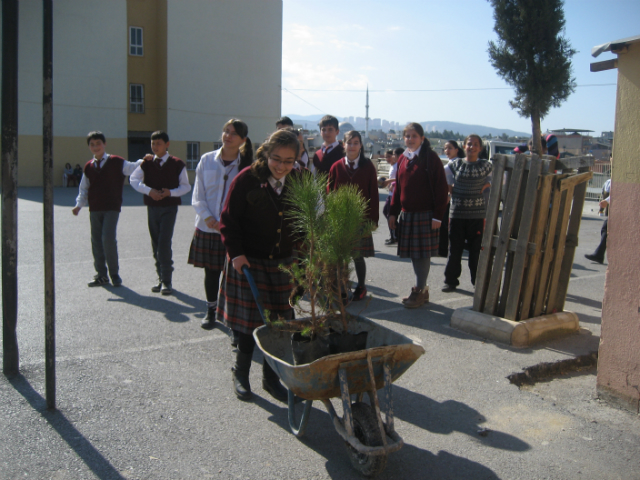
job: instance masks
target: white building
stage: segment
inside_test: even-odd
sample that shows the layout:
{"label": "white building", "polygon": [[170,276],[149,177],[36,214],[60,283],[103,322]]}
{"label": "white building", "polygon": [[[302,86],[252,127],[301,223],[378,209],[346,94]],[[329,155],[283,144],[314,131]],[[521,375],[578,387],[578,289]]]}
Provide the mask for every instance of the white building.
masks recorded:
{"label": "white building", "polygon": [[[274,128],[281,107],[282,0],[241,0],[227,1],[191,0],[55,0],[54,6],[54,92],[54,177],[59,186],[65,162],[83,165],[91,156],[86,143],[86,134],[92,130],[100,130],[107,136],[107,152],[133,159],[150,150],[150,132],[165,129],[171,138],[170,153],[186,160],[193,169],[200,154],[210,150],[219,139],[223,124],[233,116],[248,123],[250,137],[254,143],[262,142]],[[18,181],[20,186],[40,186],[42,182],[42,3],[38,0],[19,0],[19,112]]]}

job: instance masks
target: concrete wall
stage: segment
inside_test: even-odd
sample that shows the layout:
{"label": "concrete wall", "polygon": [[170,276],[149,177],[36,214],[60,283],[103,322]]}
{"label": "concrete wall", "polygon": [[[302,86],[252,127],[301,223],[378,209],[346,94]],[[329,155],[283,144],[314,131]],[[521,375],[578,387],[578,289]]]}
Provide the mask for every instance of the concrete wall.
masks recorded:
{"label": "concrete wall", "polygon": [[167,42],[167,0],[127,0],[127,24],[126,28],[127,46],[129,45],[129,27],[134,26],[143,28],[143,56],[132,56],[126,49],[127,61],[127,73],[128,83],[142,84],[144,88],[145,102],[145,113],[128,113],[128,131],[151,131],[167,129],[166,107],[167,103],[167,64],[166,60]]}
{"label": "concrete wall", "polygon": [[[168,88],[168,131],[172,140],[187,141],[213,142],[219,140],[224,123],[232,117],[241,118],[249,127],[249,136],[255,142],[262,142],[275,128],[275,120],[280,116],[281,98],[282,18],[282,0],[236,0],[229,2],[202,0],[189,0],[187,9],[182,0],[168,0],[168,49],[167,56]],[[186,143],[183,152],[174,147],[172,153],[183,158],[186,154]],[[201,145],[201,153],[207,151]]]}
{"label": "concrete wall", "polygon": [[[86,162],[91,156],[86,144],[86,134],[91,130],[101,130],[106,134],[110,153],[126,154],[126,105],[127,95],[126,61],[127,38],[120,29],[107,26],[126,24],[126,0],[55,0],[54,5],[54,56],[53,63],[54,85],[54,179],[56,185],[61,185],[64,164],[68,162],[73,164]],[[18,182],[20,186],[42,186],[42,2],[38,0],[20,0],[19,5],[19,113]]]}
{"label": "concrete wall", "polygon": [[629,51],[618,54],[618,80],[616,110],[615,137],[612,164],[611,206],[608,227],[607,254],[609,264],[606,277],[602,316],[602,334],[599,352],[597,386],[600,396],[640,414],[640,258],[638,244],[640,235],[640,133],[640,43],[629,45]]}

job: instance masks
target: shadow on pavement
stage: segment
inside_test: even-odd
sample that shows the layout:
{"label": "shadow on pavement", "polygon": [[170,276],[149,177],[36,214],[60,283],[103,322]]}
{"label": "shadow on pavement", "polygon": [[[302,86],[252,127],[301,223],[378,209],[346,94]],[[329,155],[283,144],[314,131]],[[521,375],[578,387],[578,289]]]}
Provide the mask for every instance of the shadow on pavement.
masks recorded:
{"label": "shadow on pavement", "polygon": [[602,308],[602,302],[600,301],[569,293],[566,297],[566,302],[570,302],[588,306],[601,310]]}
{"label": "shadow on pavement", "polygon": [[411,391],[394,384],[394,411],[397,418],[433,433],[442,434],[450,434],[456,431],[468,435],[479,443],[497,449],[522,452],[531,449],[529,444],[509,434],[492,430],[485,430],[479,425],[487,421],[485,417],[477,411],[465,404],[454,400],[447,400],[443,402],[438,402],[423,395]]}
{"label": "shadow on pavement", "polygon": [[[205,307],[204,302],[200,299],[193,297],[181,292],[174,290],[171,296],[165,297],[159,294],[145,296],[138,293],[123,285],[117,288],[110,287],[110,291],[121,298],[109,299],[107,301],[119,302],[123,302],[151,311],[155,311],[163,314],[166,319],[172,322],[184,323],[190,321],[190,315],[202,312]],[[173,297],[183,303],[178,303],[169,299]]]}
{"label": "shadow on pavement", "polygon": [[41,413],[42,416],[87,466],[93,472],[97,478],[107,480],[126,480],[109,462],[73,425],[60,411],[50,411],[46,409],[46,400],[36,391],[32,387],[27,379],[20,374],[13,377],[7,378],[13,387],[26,399],[33,409]]}

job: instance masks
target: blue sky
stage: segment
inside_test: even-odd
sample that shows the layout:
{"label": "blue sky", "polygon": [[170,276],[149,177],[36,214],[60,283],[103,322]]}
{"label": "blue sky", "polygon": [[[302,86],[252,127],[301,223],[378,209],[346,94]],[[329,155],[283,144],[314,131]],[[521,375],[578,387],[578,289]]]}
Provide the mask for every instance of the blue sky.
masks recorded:
{"label": "blue sky", "polygon": [[[404,123],[410,121],[451,121],[524,131],[531,131],[530,121],[519,116],[508,104],[514,93],[490,65],[487,52],[488,41],[496,39],[491,3],[481,0],[403,0],[398,2],[386,0],[284,0],[282,99],[282,113],[306,115],[328,113],[338,116],[364,116],[365,93],[339,90],[364,90],[368,82],[370,91],[370,116]],[[607,42],[640,34],[640,0],[565,0],[566,36],[577,53],[573,58],[573,74],[579,87],[561,107],[552,110],[542,122],[542,129],[573,128],[594,130],[596,135],[614,128],[617,70],[594,73],[589,72],[590,63],[615,57],[608,52],[595,59],[591,56],[591,47]],[[401,92],[411,90],[436,90],[428,92]],[[614,84],[603,86],[588,86],[597,84]]]}

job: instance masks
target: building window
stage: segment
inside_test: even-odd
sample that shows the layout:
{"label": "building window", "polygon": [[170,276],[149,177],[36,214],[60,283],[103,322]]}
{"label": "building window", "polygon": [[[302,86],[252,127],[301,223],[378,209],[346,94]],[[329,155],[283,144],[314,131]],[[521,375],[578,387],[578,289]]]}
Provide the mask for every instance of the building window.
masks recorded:
{"label": "building window", "polygon": [[186,162],[188,170],[195,170],[200,158],[200,142],[187,142],[187,157]]}
{"label": "building window", "polygon": [[143,56],[143,29],[139,27],[130,27],[130,55],[137,56]]}
{"label": "building window", "polygon": [[130,113],[144,113],[144,88],[142,84],[130,84]]}

